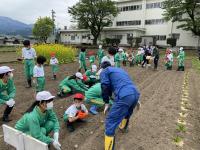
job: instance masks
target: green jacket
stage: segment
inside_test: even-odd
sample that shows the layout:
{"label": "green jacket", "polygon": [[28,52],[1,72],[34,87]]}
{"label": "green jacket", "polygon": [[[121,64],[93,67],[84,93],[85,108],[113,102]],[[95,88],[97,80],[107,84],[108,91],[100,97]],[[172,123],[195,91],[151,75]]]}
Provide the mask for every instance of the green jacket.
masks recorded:
{"label": "green jacket", "polygon": [[79,55],[79,59],[81,62],[85,62],[86,57],[85,54],[86,56],[85,52],[80,52]]}
{"label": "green jacket", "polygon": [[59,87],[61,90],[63,86],[67,86],[71,88],[71,87],[78,91],[83,92],[85,92],[86,89],[84,84],[80,82],[79,84],[75,79],[69,79],[69,77],[67,77],[62,81],[61,82],[59,85]]}
{"label": "green jacket", "polygon": [[7,83],[8,84],[3,83],[3,82],[0,78],[0,104],[3,104],[10,99],[15,97],[16,93],[16,90],[13,79],[9,79]]}
{"label": "green jacket", "polygon": [[155,57],[159,57],[159,50],[156,48],[154,48],[153,51],[153,56]]}
{"label": "green jacket", "polygon": [[101,83],[98,83],[94,85],[90,88],[89,89],[89,90],[85,92],[85,95],[86,99],[102,99],[102,94]]}
{"label": "green jacket", "polygon": [[92,72],[91,70],[87,70],[85,73],[85,74],[87,77],[89,81],[94,81],[95,83],[96,79],[97,78],[90,78],[91,74],[92,76],[96,76],[96,72]]}
{"label": "green jacket", "polygon": [[123,59],[122,54],[120,54],[119,52],[115,54],[114,58],[115,62],[118,62],[122,61],[122,57]]}
{"label": "green jacket", "polygon": [[44,113],[41,112],[39,108],[39,107],[36,106],[32,112],[24,114],[24,116],[16,123],[15,128],[18,130],[28,134],[37,139],[45,143],[49,144],[54,140],[48,136],[44,135],[42,132],[41,127],[45,127],[44,126],[47,121],[51,121],[54,122],[54,126],[53,130],[54,132],[58,132],[60,128],[58,120],[56,115],[54,111],[52,110],[48,110]]}
{"label": "green jacket", "polygon": [[101,62],[102,58],[104,57],[104,53],[103,49],[98,49],[97,56],[100,62]]}
{"label": "green jacket", "polygon": [[79,87],[80,87],[85,91],[89,90],[88,89],[86,85],[81,81],[83,80],[77,80],[77,83]]}
{"label": "green jacket", "polygon": [[123,51],[122,56],[123,61],[126,61],[127,59],[126,53],[124,52]]}
{"label": "green jacket", "polygon": [[95,59],[95,56],[93,54],[92,57],[91,55],[89,59],[90,63],[94,63]]}
{"label": "green jacket", "polygon": [[178,57],[179,60],[184,60],[185,58],[185,52],[184,51],[180,51]]}

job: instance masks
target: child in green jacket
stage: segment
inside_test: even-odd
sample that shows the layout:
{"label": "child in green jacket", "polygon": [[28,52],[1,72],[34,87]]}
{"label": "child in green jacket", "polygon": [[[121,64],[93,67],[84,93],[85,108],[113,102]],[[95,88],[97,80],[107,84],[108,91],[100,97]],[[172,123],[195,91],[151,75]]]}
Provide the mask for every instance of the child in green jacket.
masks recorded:
{"label": "child in green jacket", "polygon": [[81,48],[81,52],[79,54],[79,61],[80,67],[79,65],[79,70],[80,72],[83,68],[85,72],[87,70],[86,63],[86,49],[85,48]]}
{"label": "child in green jacket", "polygon": [[9,114],[10,114],[13,108],[15,103],[14,99],[16,94],[16,90],[13,79],[13,75],[12,71],[14,70],[7,66],[1,66],[0,69],[0,105],[4,104],[5,106],[6,104],[6,109],[4,111],[2,119],[3,122],[7,122],[12,121],[9,118]]}
{"label": "child in green jacket", "polygon": [[96,72],[97,74],[97,66],[96,65],[92,65],[91,69],[88,69],[85,73],[85,74],[87,78],[87,81],[86,79],[85,84],[89,85],[89,87],[90,87],[95,84],[98,80],[97,79]]}
{"label": "child in green jacket", "polygon": [[[26,112],[20,120],[16,123],[15,128],[20,131],[29,135],[47,144],[52,144],[56,150],[60,150],[61,145],[60,144],[58,140],[59,140],[59,132],[60,128],[57,116],[55,112],[53,110],[53,100],[56,96],[52,96],[50,92],[46,91],[41,91],[43,92],[38,92],[36,96],[36,100]],[[52,132],[53,132],[53,138],[48,135]]]}
{"label": "child in green jacket", "polygon": [[[102,93],[101,84],[99,83],[97,83],[94,85],[85,92],[85,99],[86,103],[93,105],[91,106],[89,112],[90,110],[90,113],[94,115],[98,114],[98,113],[97,109],[104,106],[105,103],[104,102],[102,97]],[[112,102],[110,99],[110,104],[112,104]]]}
{"label": "child in green jacket", "polygon": [[83,75],[79,72],[78,71],[75,75],[67,77],[63,80],[61,81],[59,85],[59,89],[58,96],[62,97],[67,95],[68,94],[73,94],[78,92],[82,93],[86,93],[84,92],[89,89],[87,87],[82,81],[83,79]]}

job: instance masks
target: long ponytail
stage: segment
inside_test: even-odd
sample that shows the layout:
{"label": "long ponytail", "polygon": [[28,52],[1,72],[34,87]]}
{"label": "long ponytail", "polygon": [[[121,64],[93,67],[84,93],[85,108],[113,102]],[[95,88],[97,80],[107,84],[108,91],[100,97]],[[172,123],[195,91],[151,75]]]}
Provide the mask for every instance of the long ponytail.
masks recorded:
{"label": "long ponytail", "polygon": [[25,113],[29,113],[32,112],[35,107],[35,106],[39,105],[40,102],[38,101],[34,101],[36,102],[33,102],[31,106],[27,109]]}

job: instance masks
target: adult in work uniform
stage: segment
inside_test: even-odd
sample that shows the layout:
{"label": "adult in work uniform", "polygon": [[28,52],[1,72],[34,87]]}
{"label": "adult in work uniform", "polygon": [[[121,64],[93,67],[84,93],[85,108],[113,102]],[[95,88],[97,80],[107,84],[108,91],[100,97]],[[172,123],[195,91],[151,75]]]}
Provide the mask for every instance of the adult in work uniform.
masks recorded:
{"label": "adult in work uniform", "polygon": [[102,59],[104,56],[104,50],[102,49],[102,45],[99,45],[99,48],[97,54],[99,64],[99,68],[100,67],[102,60]]}
{"label": "adult in work uniform", "polygon": [[2,122],[7,122],[12,121],[9,118],[9,114],[10,114],[13,108],[15,103],[14,99],[16,94],[16,90],[13,79],[13,76],[12,71],[14,70],[7,66],[1,66],[0,69],[0,105],[4,104],[5,106],[6,104],[6,109],[4,111],[2,120],[4,121]]}
{"label": "adult in work uniform", "polygon": [[[99,113],[98,112],[97,109],[104,106],[105,102],[103,101],[102,94],[101,83],[97,83],[94,85],[85,92],[85,99],[86,103],[91,104],[90,110],[89,110],[91,114],[95,115]],[[112,104],[112,100],[110,100],[109,103]]]}
{"label": "adult in work uniform", "polygon": [[30,43],[30,41],[28,40],[26,40],[22,43],[24,44],[24,48],[22,48],[22,57],[24,60],[24,67],[26,79],[27,79],[28,85],[27,87],[31,87],[32,85],[31,83],[33,75],[33,69],[35,64],[34,60],[37,56],[36,55],[35,49],[33,48],[31,48]]}
{"label": "adult in work uniform", "polygon": [[59,89],[58,96],[62,97],[68,94],[69,93],[73,94],[78,92],[82,93],[86,93],[84,92],[89,89],[87,87],[82,81],[83,79],[83,75],[79,72],[78,71],[75,75],[67,77],[62,81],[61,82],[59,85]]}
{"label": "adult in work uniform", "polygon": [[178,58],[178,67],[177,71],[184,71],[184,63],[185,57],[185,53],[182,46],[181,48],[180,46],[179,54],[177,58]]}
{"label": "adult in work uniform", "polygon": [[112,106],[106,118],[105,127],[105,150],[113,150],[114,148],[114,139],[115,131],[118,126],[122,130],[126,130],[128,126],[129,120],[132,114],[134,109],[137,104],[140,105],[138,102],[140,94],[129,76],[127,72],[120,68],[113,67],[112,68],[110,63],[108,62],[104,62],[100,65],[103,69],[103,70],[100,75],[100,78],[102,90],[102,96],[105,103],[104,113],[108,112],[109,106],[109,97],[111,96],[112,92],[114,92],[115,98]]}
{"label": "adult in work uniform", "polygon": [[[55,97],[56,96],[52,96],[50,92],[46,91],[43,91],[36,94],[36,100],[32,105],[27,111],[21,119],[16,123],[15,128],[20,131],[29,135],[47,144],[51,144],[53,145],[55,149],[60,150],[61,145],[60,144],[58,140],[59,138],[59,132],[60,128],[58,120],[56,115],[54,111],[53,110],[53,100]],[[52,132],[54,133],[53,138],[48,135]]]}

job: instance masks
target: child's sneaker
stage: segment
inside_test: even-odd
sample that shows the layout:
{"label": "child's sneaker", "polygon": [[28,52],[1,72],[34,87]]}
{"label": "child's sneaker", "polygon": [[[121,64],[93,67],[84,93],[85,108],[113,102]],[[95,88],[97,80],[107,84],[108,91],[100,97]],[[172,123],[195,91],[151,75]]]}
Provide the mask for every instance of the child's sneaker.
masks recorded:
{"label": "child's sneaker", "polygon": [[89,108],[91,109],[89,110],[91,114],[96,115],[98,114],[97,110],[97,106],[93,105]]}

